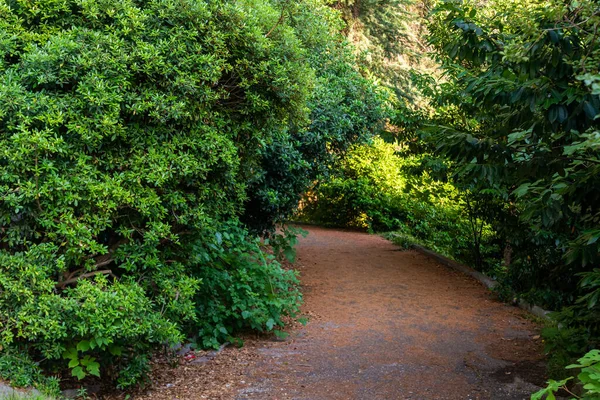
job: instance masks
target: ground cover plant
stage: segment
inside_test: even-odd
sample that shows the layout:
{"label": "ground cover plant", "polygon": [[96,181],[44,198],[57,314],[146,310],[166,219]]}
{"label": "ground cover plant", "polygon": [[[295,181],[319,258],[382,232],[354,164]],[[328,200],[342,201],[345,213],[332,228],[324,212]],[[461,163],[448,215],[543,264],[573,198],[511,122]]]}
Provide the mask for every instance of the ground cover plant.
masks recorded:
{"label": "ground cover plant", "polygon": [[[57,378],[102,376],[124,389],[143,379],[151,352],[191,336],[202,346],[216,346],[242,329],[275,330],[284,315],[294,315],[300,300],[295,273],[284,269],[257,235],[274,235],[274,226],[292,212],[311,177],[354,142],[362,140],[378,127],[384,111],[378,89],[355,70],[355,58],[340,33],[342,24],[337,13],[319,1],[284,2],[260,0],[218,1],[183,0],[121,1],[58,0],[54,1],[0,1],[0,329],[0,376],[18,385],[34,385],[47,392],[57,392]],[[290,235],[274,241],[289,253]]]}

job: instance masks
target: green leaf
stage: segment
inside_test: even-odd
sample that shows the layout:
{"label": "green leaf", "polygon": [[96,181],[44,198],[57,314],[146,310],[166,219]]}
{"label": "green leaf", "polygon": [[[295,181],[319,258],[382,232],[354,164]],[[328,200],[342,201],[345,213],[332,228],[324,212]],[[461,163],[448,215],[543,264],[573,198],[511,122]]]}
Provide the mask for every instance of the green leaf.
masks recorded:
{"label": "green leaf", "polygon": [[273,332],[277,338],[284,339],[288,337],[289,337],[289,333],[279,330],[273,330]]}
{"label": "green leaf", "polygon": [[74,376],[78,378],[78,380],[81,380],[85,378],[86,376],[86,374],[81,366],[78,366],[73,369],[72,370],[72,376]]}
{"label": "green leaf", "polygon": [[62,358],[67,359],[78,359],[78,353],[76,348],[74,347],[69,347],[63,352],[62,357]]}
{"label": "green leaf", "polygon": [[595,119],[598,115],[598,110],[589,102],[585,102],[583,106],[583,109],[586,115],[589,119]]}
{"label": "green leaf", "polygon": [[531,185],[532,184],[526,183],[521,185],[516,189],[512,192],[518,197],[522,197],[525,196],[528,192]]}
{"label": "green leaf", "polygon": [[558,111],[557,107],[551,107],[549,110],[548,115],[548,119],[550,123],[555,123],[558,117]]}
{"label": "green leaf", "polygon": [[114,345],[110,345],[108,348],[109,351],[112,355],[117,356],[121,356],[122,354],[122,347],[120,346]]}
{"label": "green leaf", "polygon": [[531,400],[542,400],[544,396],[548,396],[545,398],[548,400],[555,400],[555,396],[554,393],[558,391],[562,387],[573,378],[568,378],[563,380],[559,381],[552,380],[552,379],[547,382],[548,386],[531,395]]}
{"label": "green leaf", "polygon": [[568,117],[568,113],[567,108],[561,105],[557,107],[557,121],[560,123],[562,123],[566,121]]}
{"label": "green leaf", "polygon": [[80,364],[83,366],[87,366],[91,363],[92,363],[97,359],[93,357],[91,357],[88,355],[87,355],[82,359],[80,360]]}
{"label": "green leaf", "polygon": [[69,368],[73,368],[79,365],[80,364],[79,359],[75,358],[69,361],[68,366]]}
{"label": "green leaf", "polygon": [[283,252],[285,256],[288,261],[289,262],[293,264],[296,260],[296,251],[294,248],[290,247],[286,247],[283,251]]}
{"label": "green leaf", "polygon": [[514,144],[516,142],[521,140],[527,135],[531,132],[526,130],[524,131],[520,131],[514,132],[508,135],[508,141],[510,144]]}
{"label": "green leaf", "polygon": [[100,377],[100,364],[97,362],[90,362],[86,367],[87,372],[92,375],[99,377]]}
{"label": "green leaf", "polygon": [[268,330],[272,330],[275,324],[275,321],[271,318],[267,320],[266,325],[266,326]]}
{"label": "green leaf", "polygon": [[520,88],[514,91],[511,95],[511,103],[515,103],[519,101],[525,89],[525,87],[521,86]]}
{"label": "green leaf", "polygon": [[90,342],[87,340],[81,340],[77,345],[77,350],[80,351],[84,352],[90,349]]}

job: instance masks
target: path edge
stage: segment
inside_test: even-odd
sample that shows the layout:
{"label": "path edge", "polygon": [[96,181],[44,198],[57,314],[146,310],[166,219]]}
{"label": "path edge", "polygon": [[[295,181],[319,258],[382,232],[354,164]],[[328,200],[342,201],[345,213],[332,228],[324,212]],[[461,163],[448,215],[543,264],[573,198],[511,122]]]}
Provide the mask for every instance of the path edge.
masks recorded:
{"label": "path edge", "polygon": [[[459,263],[453,260],[422,246],[415,244],[413,244],[409,247],[424,255],[435,260],[441,264],[471,277],[476,280],[487,288],[491,290],[500,285],[497,281],[490,277],[465,265]],[[532,314],[538,317],[546,320],[550,320],[549,315],[551,311],[546,310],[534,304],[532,304],[522,299],[518,299],[516,306],[527,311]]]}

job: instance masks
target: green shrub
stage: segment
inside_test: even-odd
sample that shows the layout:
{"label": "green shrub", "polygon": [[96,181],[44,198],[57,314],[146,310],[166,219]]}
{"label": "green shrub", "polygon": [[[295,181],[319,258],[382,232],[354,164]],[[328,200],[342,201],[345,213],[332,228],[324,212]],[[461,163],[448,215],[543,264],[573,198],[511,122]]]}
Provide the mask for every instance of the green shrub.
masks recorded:
{"label": "green shrub", "polygon": [[577,382],[581,387],[569,388],[568,384],[574,377],[569,377],[559,381],[549,379],[547,387],[531,395],[531,400],[540,400],[544,399],[551,400],[555,400],[555,393],[561,390],[569,394],[571,399],[596,400],[600,398],[600,351],[596,350],[591,350],[578,360],[577,364],[568,365],[566,369],[579,369],[580,371],[577,377]]}
{"label": "green shrub", "polygon": [[[108,0],[0,1],[0,241],[0,347],[19,350],[28,363],[62,375],[67,370],[77,378],[107,374],[125,388],[143,376],[148,358],[155,346],[182,340],[185,334],[200,335],[209,347],[244,328],[267,330],[281,324],[281,316],[295,311],[299,297],[294,273],[281,269],[238,221],[241,214],[254,233],[269,230],[293,210],[294,199],[305,189],[304,166],[319,170],[328,153],[342,152],[350,142],[368,134],[381,114],[381,102],[373,86],[354,71],[353,58],[339,35],[340,23],[335,12],[318,0],[282,4],[265,0],[218,1],[186,0]],[[310,129],[311,113],[318,116],[320,104],[351,104],[337,122],[352,116],[354,122],[343,129],[313,135],[311,141],[320,156],[299,141]],[[361,106],[373,109],[369,117],[363,120]],[[337,81],[334,75],[349,72]],[[289,181],[279,178],[291,173]]]}
{"label": "green shrub", "polygon": [[429,41],[437,55],[447,82],[433,85],[431,106],[440,110],[421,137],[452,165],[452,176],[458,186],[479,193],[486,193],[502,206],[484,217],[510,247],[511,264],[503,282],[526,299],[543,307],[560,311],[560,329],[550,328],[546,338],[552,349],[552,363],[565,363],[576,354],[581,354],[600,341],[600,318],[595,304],[600,295],[593,281],[600,282],[594,272],[600,264],[600,161],[598,147],[600,136],[600,51],[595,29],[600,23],[597,1],[518,1],[495,0],[483,3],[444,0],[437,3],[430,17]]}
{"label": "green shrub", "polygon": [[0,376],[3,380],[10,381],[13,386],[20,387],[37,387],[41,392],[50,396],[58,396],[60,393],[58,378],[44,376],[41,372],[38,365],[28,359],[27,354],[17,349],[4,349],[0,355]]}
{"label": "green shrub", "polygon": [[194,255],[198,260],[198,264],[207,264],[197,270],[197,277],[202,279],[203,284],[197,294],[196,304],[198,318],[195,326],[199,327],[199,344],[204,347],[218,347],[219,343],[230,339],[235,332],[246,329],[261,331],[270,331],[283,326],[282,316],[295,316],[302,298],[299,289],[296,271],[284,269],[274,255],[266,251],[259,238],[250,236],[244,228],[229,224],[222,232],[217,232],[213,243],[205,240],[200,243]]}
{"label": "green shrub", "polygon": [[[300,218],[332,226],[352,227],[381,232],[397,231],[393,240],[401,245],[420,244],[454,259],[476,266],[473,242],[473,230],[461,194],[450,184],[433,179],[418,166],[425,161],[413,156],[399,157],[397,146],[377,138],[371,144],[354,145],[343,160],[332,169],[330,176],[323,179],[307,197]],[[484,258],[481,269],[493,275],[502,274],[496,258],[500,247],[494,242],[497,234],[485,223],[481,233],[482,237],[481,251]]]}

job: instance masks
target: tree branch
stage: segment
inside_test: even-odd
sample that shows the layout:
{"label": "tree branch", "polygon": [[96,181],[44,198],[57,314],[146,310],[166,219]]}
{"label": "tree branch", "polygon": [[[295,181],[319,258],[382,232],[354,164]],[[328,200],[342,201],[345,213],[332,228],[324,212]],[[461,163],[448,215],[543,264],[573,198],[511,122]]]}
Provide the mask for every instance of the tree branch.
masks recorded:
{"label": "tree branch", "polygon": [[101,274],[105,275],[109,275],[115,278],[117,278],[117,276],[111,271],[113,270],[103,270],[99,271],[96,271],[83,274],[78,276],[79,277],[72,278],[62,282],[59,282],[56,286],[56,287],[61,289],[70,284],[78,282],[81,279],[89,278],[90,277]]}
{"label": "tree branch", "polygon": [[286,1],[283,5],[280,17],[274,26],[266,33],[265,38],[267,38],[271,35],[278,25],[280,25],[283,21],[285,17],[285,15],[284,15],[288,2]]}

